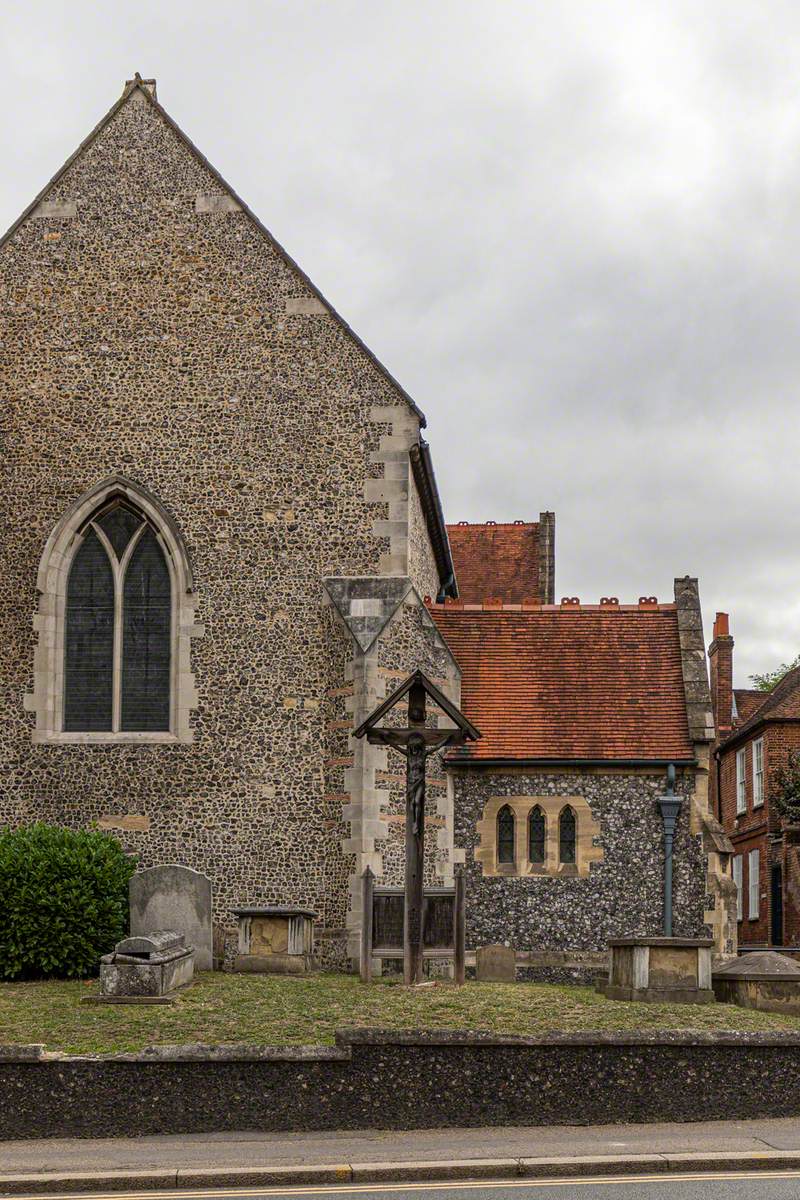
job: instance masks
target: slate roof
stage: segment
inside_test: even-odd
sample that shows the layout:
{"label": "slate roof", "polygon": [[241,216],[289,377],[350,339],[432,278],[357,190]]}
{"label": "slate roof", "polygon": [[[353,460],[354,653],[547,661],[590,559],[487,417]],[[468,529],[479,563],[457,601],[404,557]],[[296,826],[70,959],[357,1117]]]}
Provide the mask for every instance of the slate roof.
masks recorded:
{"label": "slate roof", "polygon": [[468,605],[458,602],[430,606],[430,613],[462,669],[461,711],[482,731],[481,740],[450,755],[450,762],[477,762],[489,760],[694,761],[694,750],[689,736],[676,606],[645,603],[635,606],[552,606]]}
{"label": "slate roof", "polygon": [[540,594],[539,523],[516,521],[512,523],[497,523],[475,524],[463,522],[446,525],[460,599],[471,604],[499,598],[508,603],[541,603],[544,598]]}

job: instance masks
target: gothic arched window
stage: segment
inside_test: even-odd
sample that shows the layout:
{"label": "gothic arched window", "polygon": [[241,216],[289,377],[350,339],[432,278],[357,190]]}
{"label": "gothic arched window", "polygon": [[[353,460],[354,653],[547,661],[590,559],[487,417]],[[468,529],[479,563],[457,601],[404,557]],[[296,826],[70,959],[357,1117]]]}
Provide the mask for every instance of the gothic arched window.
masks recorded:
{"label": "gothic arched window", "polygon": [[559,816],[559,861],[563,864],[576,864],[576,820],[575,811],[569,806],[565,806]]}
{"label": "gothic arched window", "polygon": [[528,826],[529,851],[528,856],[530,864],[543,864],[545,860],[546,826],[546,819],[541,807],[537,806],[530,811]]}
{"label": "gothic arched window", "polygon": [[63,732],[153,732],[170,731],[172,660],[172,584],[168,562],[157,531],[144,514],[127,501],[116,498],[92,516],[79,531],[67,579],[64,624]]}
{"label": "gothic arched window", "polygon": [[515,834],[515,818],[510,806],[506,805],[500,809],[497,818],[497,855],[498,863],[513,864],[515,860],[514,848]]}

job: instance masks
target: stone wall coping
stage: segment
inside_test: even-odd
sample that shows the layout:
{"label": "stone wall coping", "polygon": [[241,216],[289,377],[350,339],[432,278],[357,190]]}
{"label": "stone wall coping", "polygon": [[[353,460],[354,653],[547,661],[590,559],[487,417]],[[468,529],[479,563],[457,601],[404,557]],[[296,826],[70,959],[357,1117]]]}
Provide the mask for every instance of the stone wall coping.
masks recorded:
{"label": "stone wall coping", "polygon": [[45,1044],[0,1044],[0,1062],[38,1061],[42,1059],[45,1051]]}
{"label": "stone wall coping", "polygon": [[589,1031],[574,1033],[552,1032],[542,1036],[502,1035],[472,1031],[390,1031],[371,1029],[345,1029],[336,1032],[336,1045],[260,1046],[249,1044],[199,1044],[150,1046],[138,1052],[75,1055],[47,1050],[43,1044],[19,1045],[0,1045],[0,1063],[101,1062],[157,1063],[180,1062],[346,1062],[351,1060],[353,1046],[417,1046],[488,1049],[492,1048],[601,1047],[800,1047],[800,1033],[789,1032],[717,1031],[692,1030],[619,1032]]}
{"label": "stone wall coping", "polygon": [[652,937],[643,936],[639,937],[621,938],[608,939],[609,947],[641,946],[660,947],[683,947],[708,948],[714,945],[713,939],[703,939],[672,937]]}
{"label": "stone wall coping", "polygon": [[594,1030],[570,1033],[549,1032],[540,1036],[504,1035],[474,1031],[388,1031],[373,1029],[345,1029],[336,1032],[337,1045],[345,1046],[360,1045],[429,1045],[433,1046],[476,1047],[622,1046],[800,1046],[800,1033],[789,1032],[713,1031],[698,1030],[611,1032]]}
{"label": "stone wall coping", "polygon": [[315,920],[318,914],[313,910],[301,907],[287,906],[267,906],[263,907],[253,906],[237,907],[231,910],[235,916],[240,917],[254,916],[263,917],[304,916]]}
{"label": "stone wall coping", "polygon": [[176,1045],[149,1046],[140,1051],[103,1054],[70,1054],[58,1051],[47,1051],[45,1045],[0,1045],[0,1063],[17,1062],[34,1062],[45,1063],[57,1061],[80,1062],[127,1062],[144,1064],[154,1062],[209,1062],[274,1061],[279,1062],[350,1061],[351,1053],[346,1045],[324,1046],[261,1046],[250,1044],[219,1044],[188,1043]]}

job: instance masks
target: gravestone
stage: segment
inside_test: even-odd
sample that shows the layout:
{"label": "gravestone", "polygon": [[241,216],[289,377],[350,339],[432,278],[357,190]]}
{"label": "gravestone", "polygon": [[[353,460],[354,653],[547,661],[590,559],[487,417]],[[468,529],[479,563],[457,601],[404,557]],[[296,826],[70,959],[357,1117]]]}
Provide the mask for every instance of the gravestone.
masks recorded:
{"label": "gravestone", "polygon": [[515,952],[513,948],[500,944],[491,944],[484,947],[479,947],[476,952],[476,977],[478,981],[489,982],[515,982]]}
{"label": "gravestone", "polygon": [[176,930],[185,935],[186,944],[193,946],[195,951],[195,965],[198,970],[209,970],[213,969],[212,946],[212,886],[207,876],[190,868],[175,863],[151,868],[135,873],[129,883],[130,927],[131,935],[147,935],[153,930]]}

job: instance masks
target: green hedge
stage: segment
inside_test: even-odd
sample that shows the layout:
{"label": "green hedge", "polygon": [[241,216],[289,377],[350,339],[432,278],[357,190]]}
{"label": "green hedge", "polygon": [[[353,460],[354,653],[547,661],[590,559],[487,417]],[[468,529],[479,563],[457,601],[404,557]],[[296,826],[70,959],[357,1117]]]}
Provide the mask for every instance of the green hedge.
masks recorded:
{"label": "green hedge", "polygon": [[0,979],[16,979],[85,977],[97,973],[100,956],[110,951],[126,933],[128,924],[128,882],[135,869],[135,858],[126,855],[116,838],[96,830],[73,830],[40,823],[16,829],[0,829]]}

